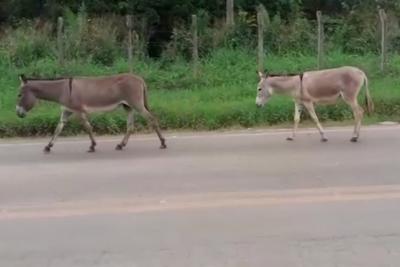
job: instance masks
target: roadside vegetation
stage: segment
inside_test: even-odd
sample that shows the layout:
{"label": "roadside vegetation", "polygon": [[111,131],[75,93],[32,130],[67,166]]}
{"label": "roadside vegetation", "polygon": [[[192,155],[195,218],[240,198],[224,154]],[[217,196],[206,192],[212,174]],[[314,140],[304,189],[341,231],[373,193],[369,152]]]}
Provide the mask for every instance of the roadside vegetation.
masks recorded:
{"label": "roadside vegetation", "polygon": [[[289,98],[276,96],[262,109],[256,108],[255,101],[257,81],[256,28],[254,12],[239,9],[234,29],[221,28],[222,20],[212,19],[206,10],[199,11],[200,57],[199,72],[197,76],[192,73],[190,27],[185,21],[175,26],[171,41],[163,44],[161,56],[151,59],[147,54],[145,39],[139,29],[135,44],[133,70],[148,82],[150,107],[159,118],[163,129],[185,129],[206,130],[238,126],[243,127],[265,126],[286,123],[293,120],[293,104]],[[19,85],[18,75],[24,73],[28,76],[44,77],[67,76],[91,76],[120,73],[130,71],[126,54],[126,30],[123,17],[112,15],[97,17],[87,11],[87,7],[81,5],[77,10],[66,9],[62,11],[65,22],[65,64],[60,66],[57,57],[56,25],[50,20],[42,21],[22,19],[2,26],[0,32],[0,137],[42,135],[51,134],[59,119],[60,107],[50,103],[41,102],[23,119],[16,118],[15,108]],[[378,19],[362,9],[359,14],[349,13],[339,21],[334,16],[326,18],[326,30],[324,67],[351,65],[359,67],[364,70],[369,78],[371,92],[375,105],[375,113],[370,121],[400,119],[400,30],[394,26],[397,22],[393,13],[388,49],[389,57],[385,72],[381,73],[379,69],[379,34],[377,23],[367,23]],[[315,39],[315,22],[298,9],[292,8],[291,12],[282,17],[278,13],[269,15],[265,41],[266,51],[265,65],[269,72],[284,73],[302,72],[316,68]],[[126,115],[122,109],[111,113],[96,114],[90,117],[97,134],[111,134],[125,131]],[[352,112],[344,103],[333,106],[321,106],[316,109],[321,120],[343,121],[352,119]],[[76,119],[72,119],[65,129],[64,134],[77,134],[83,130]],[[143,120],[137,115],[135,126],[139,131],[148,128]],[[358,99],[364,104],[364,90]],[[308,119],[307,114],[303,114],[303,119]]]}

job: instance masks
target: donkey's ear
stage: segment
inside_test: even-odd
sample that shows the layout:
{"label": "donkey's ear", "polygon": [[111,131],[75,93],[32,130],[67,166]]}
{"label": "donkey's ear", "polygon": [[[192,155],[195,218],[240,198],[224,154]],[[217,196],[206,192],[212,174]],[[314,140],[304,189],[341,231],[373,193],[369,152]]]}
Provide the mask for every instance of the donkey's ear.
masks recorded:
{"label": "donkey's ear", "polygon": [[267,77],[266,76],[266,74],[260,71],[257,71],[258,74],[260,79],[263,78]]}
{"label": "donkey's ear", "polygon": [[24,74],[20,74],[19,78],[20,78],[21,83],[25,84],[27,81],[27,79],[25,75]]}

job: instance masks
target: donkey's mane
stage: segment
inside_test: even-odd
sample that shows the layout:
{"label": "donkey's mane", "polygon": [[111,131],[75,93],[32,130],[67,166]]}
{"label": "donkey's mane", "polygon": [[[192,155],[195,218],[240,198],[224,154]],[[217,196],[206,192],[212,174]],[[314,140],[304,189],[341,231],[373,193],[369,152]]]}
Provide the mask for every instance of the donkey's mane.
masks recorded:
{"label": "donkey's mane", "polygon": [[296,76],[301,74],[299,73],[284,73],[282,74],[275,73],[271,74],[267,74],[267,77],[271,77],[286,76]]}
{"label": "donkey's mane", "polygon": [[72,77],[55,77],[51,78],[39,77],[24,77],[25,80],[30,81],[55,81],[67,79],[69,79]]}

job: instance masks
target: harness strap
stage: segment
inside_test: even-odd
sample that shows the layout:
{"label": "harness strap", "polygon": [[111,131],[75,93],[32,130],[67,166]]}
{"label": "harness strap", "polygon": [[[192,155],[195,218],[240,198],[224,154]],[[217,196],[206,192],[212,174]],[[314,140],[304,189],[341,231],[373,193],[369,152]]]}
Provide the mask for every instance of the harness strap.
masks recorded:
{"label": "harness strap", "polygon": [[71,77],[69,77],[69,92],[70,98],[72,95],[72,84],[73,78]]}
{"label": "harness strap", "polygon": [[304,73],[299,73],[301,74],[298,74],[300,78],[300,98],[302,102],[303,99],[303,79]]}

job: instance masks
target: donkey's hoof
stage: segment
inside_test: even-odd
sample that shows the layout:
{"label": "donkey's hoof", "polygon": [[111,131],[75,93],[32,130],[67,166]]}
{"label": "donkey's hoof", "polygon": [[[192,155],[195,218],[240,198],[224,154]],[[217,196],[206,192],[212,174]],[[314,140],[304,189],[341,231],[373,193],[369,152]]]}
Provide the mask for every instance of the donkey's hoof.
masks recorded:
{"label": "donkey's hoof", "polygon": [[51,147],[50,146],[46,146],[43,150],[44,153],[50,153],[51,151]]}
{"label": "donkey's hoof", "polygon": [[160,149],[166,149],[167,147],[167,145],[165,144],[161,144]]}
{"label": "donkey's hoof", "polygon": [[115,150],[121,151],[123,149],[123,145],[121,144],[117,144],[117,147],[116,145]]}
{"label": "donkey's hoof", "polygon": [[294,138],[292,137],[287,137],[286,140],[289,141],[294,141]]}
{"label": "donkey's hoof", "polygon": [[321,138],[321,142],[327,142],[328,140],[328,139],[324,137],[325,138]]}
{"label": "donkey's hoof", "polygon": [[353,137],[349,140],[354,143],[357,142],[358,142],[358,137]]}
{"label": "donkey's hoof", "polygon": [[95,152],[95,148],[94,147],[90,147],[87,152],[90,153],[94,153]]}

